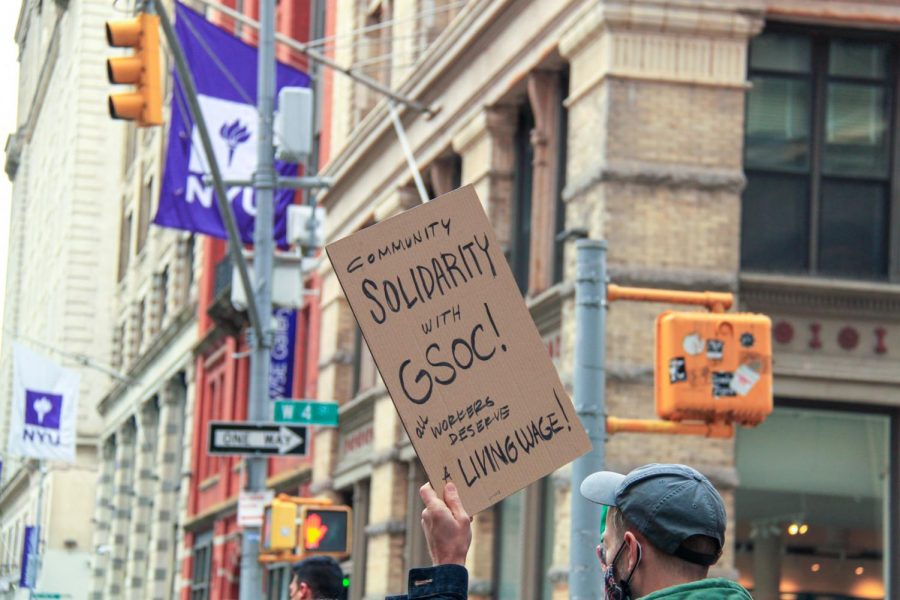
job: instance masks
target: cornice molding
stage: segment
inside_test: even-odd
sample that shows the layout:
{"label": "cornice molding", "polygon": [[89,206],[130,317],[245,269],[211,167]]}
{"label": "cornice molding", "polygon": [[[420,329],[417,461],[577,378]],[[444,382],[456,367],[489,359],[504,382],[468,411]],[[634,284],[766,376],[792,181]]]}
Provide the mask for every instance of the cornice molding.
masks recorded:
{"label": "cornice molding", "polygon": [[900,284],[802,276],[776,275],[753,273],[741,273],[739,279],[740,298],[742,307],[757,310],[768,309],[807,313],[812,312],[845,317],[849,314],[900,320]]}
{"label": "cornice molding", "polygon": [[563,191],[564,202],[572,202],[598,185],[605,183],[626,183],[659,187],[685,188],[711,192],[725,192],[739,194],[745,187],[746,179],[741,169],[720,169],[674,164],[665,164],[642,161],[616,161],[598,165],[584,175],[566,185]]}
{"label": "cornice molding", "polygon": [[631,1],[614,0],[593,5],[591,9],[584,12],[573,27],[560,41],[560,51],[563,56],[570,57],[579,51],[603,30],[625,30],[672,34],[699,35],[734,38],[750,38],[762,29],[765,6],[761,0],[726,0],[697,2],[653,0]]}

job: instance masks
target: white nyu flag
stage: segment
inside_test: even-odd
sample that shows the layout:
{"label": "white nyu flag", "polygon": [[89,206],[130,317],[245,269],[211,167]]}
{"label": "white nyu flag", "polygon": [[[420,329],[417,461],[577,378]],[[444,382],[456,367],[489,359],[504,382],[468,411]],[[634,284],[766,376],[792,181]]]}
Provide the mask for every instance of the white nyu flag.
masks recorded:
{"label": "white nyu flag", "polygon": [[76,430],[80,380],[80,374],[62,367],[31,351],[18,343],[14,343],[12,410],[8,446],[8,453],[19,456],[75,462]]}

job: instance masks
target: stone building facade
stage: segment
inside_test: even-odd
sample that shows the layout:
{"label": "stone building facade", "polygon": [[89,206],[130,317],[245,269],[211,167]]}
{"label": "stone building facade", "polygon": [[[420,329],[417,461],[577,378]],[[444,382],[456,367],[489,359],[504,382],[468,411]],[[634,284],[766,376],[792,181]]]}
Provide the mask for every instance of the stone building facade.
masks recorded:
{"label": "stone building facade", "polygon": [[[622,471],[647,462],[686,462],[707,474],[725,497],[730,521],[727,548],[713,573],[738,579],[760,598],[778,598],[780,593],[840,594],[877,599],[898,588],[898,416],[897,371],[898,232],[897,70],[900,9],[892,3],[722,1],[421,2],[378,0],[329,3],[333,55],[433,109],[431,115],[399,108],[417,164],[432,197],[469,182],[476,187],[564,383],[571,384],[574,335],[574,252],[555,239],[563,229],[586,228],[590,237],[607,240],[610,277],[621,285],[735,292],[741,309],[768,313],[775,324],[775,412],[764,425],[726,440],[619,433],[607,441],[607,467]],[[316,436],[312,491],[337,493],[354,502],[357,537],[349,563],[352,599],[373,598],[405,588],[405,569],[427,560],[418,524],[417,488],[425,479],[336,279],[325,263],[322,276],[319,395],[341,402],[341,428]],[[329,212],[328,239],[338,239],[419,203],[384,100],[336,74],[325,83],[327,160],[322,171],[336,180],[322,200]],[[471,595],[476,598],[563,598],[567,596],[569,474],[565,468],[475,517],[475,534],[469,558]],[[609,307],[606,344],[608,412],[615,416],[653,418],[654,316],[672,306],[618,302]],[[832,449],[853,481],[836,482],[828,467]],[[437,13],[448,17],[437,35],[424,24]]]}
{"label": "stone building facade", "polygon": [[[109,375],[77,363],[72,357],[79,355],[100,364],[108,364],[112,337],[112,302],[117,200],[106,191],[115,186],[123,157],[119,147],[107,145],[118,129],[107,116],[103,67],[106,56],[103,22],[109,15],[109,3],[100,0],[20,1],[15,38],[19,51],[17,130],[7,137],[4,170],[13,183],[9,245],[5,308],[0,359],[0,436],[4,466],[0,488],[0,598],[28,597],[28,590],[18,589],[25,526],[35,525],[39,488],[43,488],[42,524],[43,569],[36,582],[41,592],[68,592],[73,599],[87,598],[93,527],[89,517],[74,520],[71,515],[90,515],[97,478],[96,444],[102,423],[95,409],[110,381]],[[37,463],[6,456],[12,393],[12,342],[16,340],[68,368],[76,369],[81,376],[75,463],[46,463],[43,476]]]}
{"label": "stone building facade", "polygon": [[186,457],[190,457],[194,390],[194,346],[197,341],[197,291],[202,251],[193,234],[151,226],[150,221],[157,201],[161,171],[163,133],[160,128],[139,129],[131,124],[120,126],[118,138],[125,148],[126,161],[114,194],[119,201],[119,249],[116,276],[112,366],[132,380],[108,386],[97,410],[104,420],[99,447],[100,463],[94,515],[92,598],[173,598],[180,572],[177,568],[190,475]]}

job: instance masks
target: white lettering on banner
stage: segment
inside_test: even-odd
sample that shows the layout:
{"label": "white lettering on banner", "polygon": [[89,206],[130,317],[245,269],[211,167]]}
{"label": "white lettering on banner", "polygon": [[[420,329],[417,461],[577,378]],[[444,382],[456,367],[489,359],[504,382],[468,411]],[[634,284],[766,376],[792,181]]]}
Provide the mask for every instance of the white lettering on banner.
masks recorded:
{"label": "white lettering on banner", "polygon": [[[214,201],[214,188],[204,184],[201,175],[194,173],[189,173],[187,183],[185,198],[186,202],[191,203],[197,201],[205,208],[211,208]],[[242,188],[231,188],[226,191],[226,195],[231,204],[240,197],[240,203],[243,211],[249,215],[255,217],[256,213],[255,199],[252,187],[244,187]]]}

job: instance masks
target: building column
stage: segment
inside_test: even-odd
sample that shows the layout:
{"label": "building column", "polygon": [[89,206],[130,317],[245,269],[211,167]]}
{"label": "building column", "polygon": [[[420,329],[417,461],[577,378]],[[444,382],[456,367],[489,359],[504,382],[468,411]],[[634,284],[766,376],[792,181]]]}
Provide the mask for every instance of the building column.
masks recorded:
{"label": "building column", "polygon": [[115,438],[111,436],[102,442],[100,470],[97,489],[93,523],[94,527],[92,554],[93,566],[91,599],[96,600],[103,600],[107,572],[109,565],[109,553],[111,549],[111,524],[113,513],[113,506],[112,501],[114,488],[113,483],[115,468],[115,453],[116,445]]}
{"label": "building column", "polygon": [[506,250],[511,242],[513,198],[513,171],[515,156],[513,139],[515,134],[517,121],[517,109],[513,106],[502,105],[486,109],[469,122],[452,141],[453,150],[460,155],[462,160],[462,184],[473,184],[495,230],[501,247]]}
{"label": "building column", "polygon": [[527,88],[530,105],[535,119],[535,126],[530,133],[530,140],[533,150],[533,168],[531,230],[528,283],[530,296],[535,296],[552,285],[553,275],[556,221],[556,199],[558,194],[559,176],[557,165],[560,147],[560,109],[562,100],[561,75],[559,71],[539,70],[528,74]]}
{"label": "building column", "polygon": [[130,547],[126,566],[125,587],[128,591],[127,596],[135,598],[142,597],[147,586],[147,560],[150,525],[152,521],[153,493],[157,476],[154,472],[155,454],[158,436],[159,411],[155,399],[144,404],[138,415],[138,424],[136,446],[135,477],[134,492],[131,509],[131,519],[128,542]]}
{"label": "building column", "polygon": [[780,532],[774,533],[764,530],[754,539],[753,562],[754,588],[753,597],[758,600],[778,600],[780,595],[781,565],[783,550],[780,536]]}
{"label": "building column", "polygon": [[103,598],[109,600],[128,597],[125,586],[125,566],[129,544],[128,536],[131,517],[131,510],[133,490],[135,447],[135,425],[132,418],[121,427],[116,435],[115,464],[115,473],[113,480],[110,555],[111,564],[107,573]]}
{"label": "building column", "polygon": [[156,485],[153,496],[153,505],[148,549],[149,559],[146,572],[147,584],[147,598],[162,600],[169,598],[171,577],[175,567],[175,529],[178,522],[178,505],[183,447],[183,429],[185,398],[184,386],[176,381],[169,381],[159,393],[159,440],[154,461]]}
{"label": "building column", "polygon": [[368,504],[368,524],[365,528],[367,546],[366,563],[365,597],[384,596],[405,587],[404,550],[406,539],[407,483],[407,468],[398,458],[397,445],[402,427],[396,410],[389,396],[385,395],[375,400],[374,413],[373,469],[370,484],[373,498],[378,499]]}
{"label": "building column", "polygon": [[167,590],[172,585],[171,595],[150,595],[151,598],[179,598],[183,584],[182,575],[184,562],[190,557],[190,551],[185,544],[186,533],[183,526],[184,520],[188,512],[190,496],[192,473],[189,460],[192,454],[192,436],[196,391],[195,368],[193,362],[188,362],[184,369],[185,393],[183,410],[183,425],[179,452],[182,458],[177,481],[177,491],[176,512],[179,524],[175,529],[173,545],[174,562],[166,584],[154,584],[156,589]]}
{"label": "building column", "polygon": [[[353,362],[357,325],[333,269],[329,270],[322,280],[320,302],[321,309],[320,326],[320,358],[318,366],[318,387],[319,397],[332,399],[342,405],[353,397]],[[338,458],[338,443],[340,428],[317,428],[313,440],[311,493],[318,494],[332,490],[332,474]]]}

